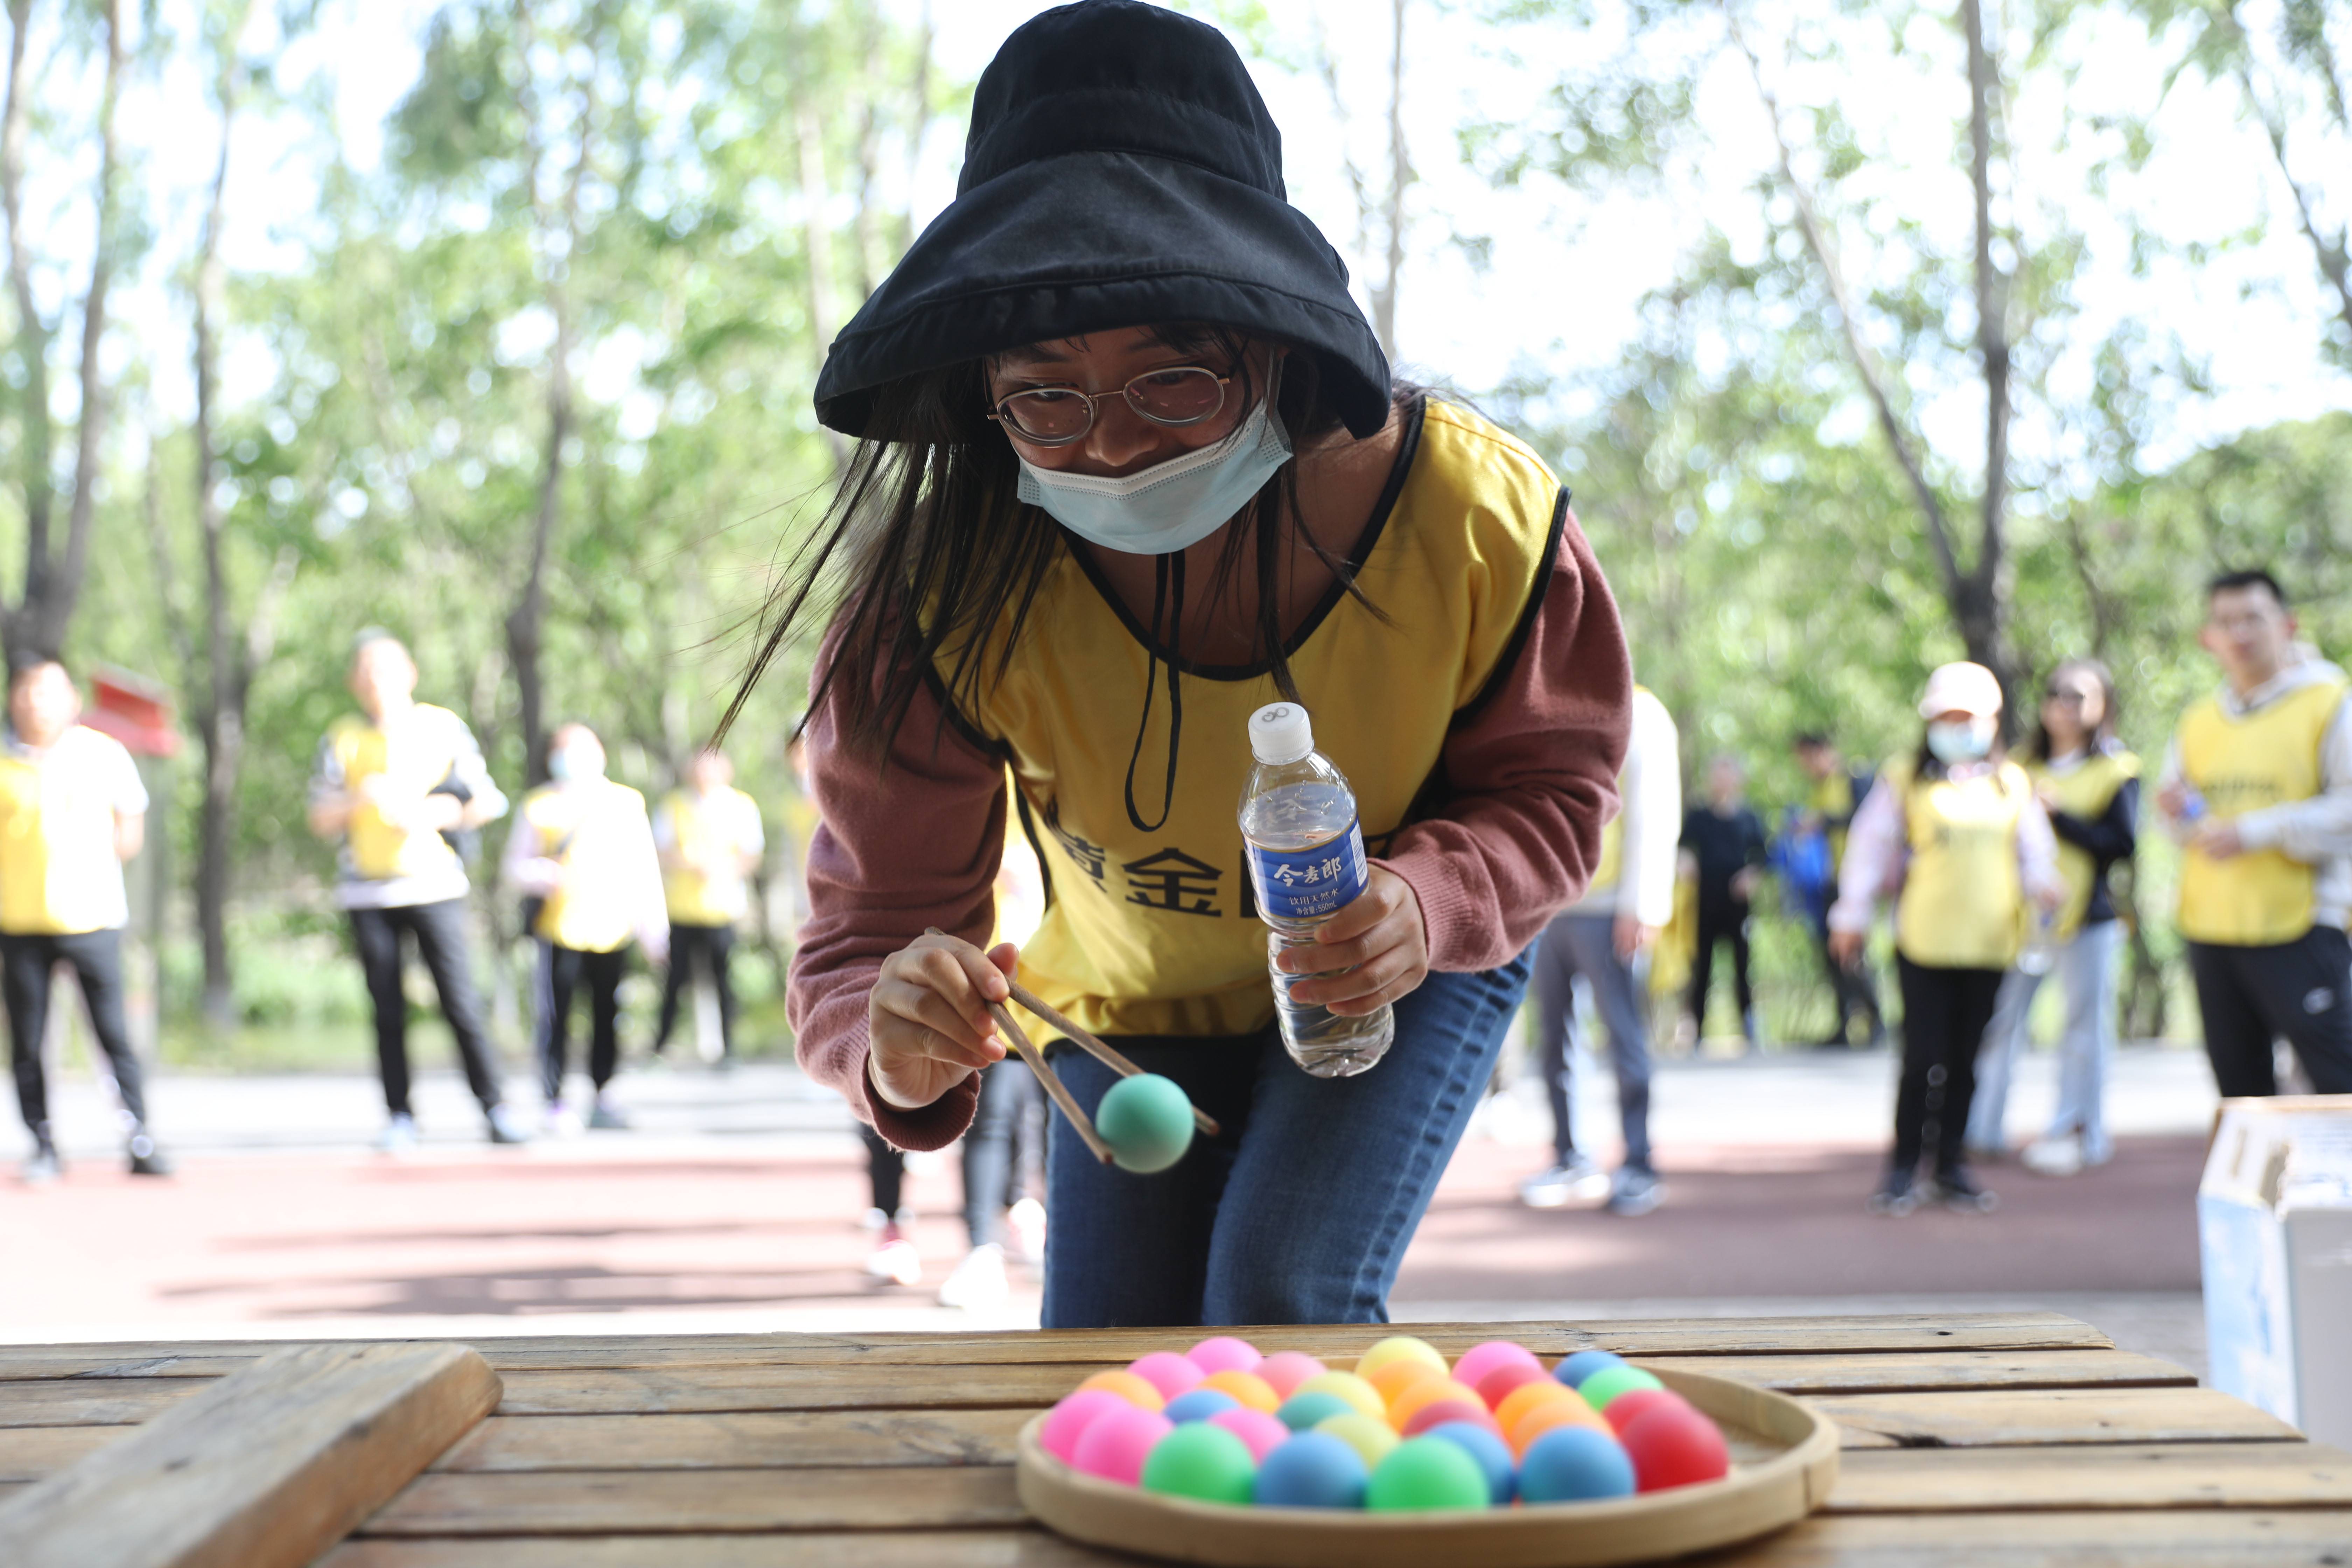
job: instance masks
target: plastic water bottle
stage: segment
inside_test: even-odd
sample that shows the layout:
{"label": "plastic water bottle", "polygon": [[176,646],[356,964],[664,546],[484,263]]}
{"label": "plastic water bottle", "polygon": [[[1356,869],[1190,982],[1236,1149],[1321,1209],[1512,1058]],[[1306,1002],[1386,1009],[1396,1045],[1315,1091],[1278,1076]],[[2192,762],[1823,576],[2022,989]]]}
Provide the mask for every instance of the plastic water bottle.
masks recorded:
{"label": "plastic water bottle", "polygon": [[1369,871],[1355,799],[1345,776],[1314,747],[1309,715],[1298,704],[1280,702],[1259,709],[1247,725],[1255,763],[1242,795],[1239,813],[1256,901],[1269,931],[1269,966],[1285,1047],[1306,1071],[1321,1078],[1350,1077],[1375,1066],[1392,1042],[1395,1023],[1390,1006],[1363,1016],[1338,1016],[1322,1005],[1294,1004],[1290,988],[1306,975],[1286,974],[1277,963],[1285,951],[1315,946],[1315,931],[1365,890]]}
{"label": "plastic water bottle", "polygon": [[2056,946],[2053,917],[2037,908],[2032,911],[2028,935],[2016,962],[2016,968],[2027,976],[2039,977],[2049,974],[2055,963]]}

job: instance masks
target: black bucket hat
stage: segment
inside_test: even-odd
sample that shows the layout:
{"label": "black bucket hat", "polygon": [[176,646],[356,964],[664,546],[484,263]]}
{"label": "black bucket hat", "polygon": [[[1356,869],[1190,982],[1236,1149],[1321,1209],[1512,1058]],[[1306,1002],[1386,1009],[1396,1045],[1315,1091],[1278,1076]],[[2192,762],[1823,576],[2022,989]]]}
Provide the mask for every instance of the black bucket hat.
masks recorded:
{"label": "black bucket hat", "polygon": [[1201,321],[1282,337],[1317,354],[1329,403],[1357,437],[1376,432],[1389,415],[1389,368],[1375,335],[1348,290],[1345,263],[1312,223],[1285,199],[1279,134],[1236,51],[1214,27],[1139,0],[1081,0],[1035,16],[1011,35],[978,82],[957,198],[927,229],[833,342],[814,391],[821,422],[854,437],[864,433],[877,387],[906,375],[1066,336],[1164,322]]}

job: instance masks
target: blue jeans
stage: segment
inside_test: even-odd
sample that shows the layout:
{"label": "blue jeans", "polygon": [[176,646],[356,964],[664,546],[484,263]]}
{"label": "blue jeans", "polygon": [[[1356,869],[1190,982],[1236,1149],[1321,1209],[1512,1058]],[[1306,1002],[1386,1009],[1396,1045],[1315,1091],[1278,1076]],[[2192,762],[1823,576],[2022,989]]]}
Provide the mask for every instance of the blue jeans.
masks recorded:
{"label": "blue jeans", "polygon": [[[2113,1152],[2104,1121],[2105,1085],[2116,1044],[2117,970],[2126,933],[2120,920],[2109,920],[2083,927],[2057,951],[2052,973],[2063,988],[2065,1010],[2060,1043],[2059,1101],[2046,1137],[2080,1132],[2087,1160],[2102,1163]],[[2005,1110],[2016,1057],[2030,1046],[2030,1012],[2043,978],[2014,968],[2006,975],[1979,1058],[1976,1098],[1968,1126],[1968,1143],[1975,1149],[2005,1150]]]}
{"label": "blue jeans", "polygon": [[1538,1000],[1538,1059],[1554,1121],[1556,1162],[1564,1167],[1574,1160],[1573,1114],[1576,1060],[1572,982],[1580,973],[1591,985],[1608,1036],[1616,1083],[1626,1166],[1647,1172],[1653,1166],[1648,1128],[1652,1066],[1643,985],[1633,965],[1615,955],[1613,913],[1569,913],[1558,916],[1539,937],[1535,951],[1534,987]]}
{"label": "blue jeans", "polygon": [[[1046,1328],[1386,1321],[1386,1298],[1404,1252],[1490,1076],[1528,977],[1525,954],[1495,971],[1433,974],[1396,1006],[1395,1043],[1380,1064],[1354,1079],[1316,1079],[1291,1061],[1273,1027],[1255,1036],[1203,1039],[1125,1038],[1111,1042],[1146,1070],[1173,1078],[1223,1129],[1218,1140],[1201,1139],[1173,1169],[1144,1177],[1097,1163],[1057,1113],[1048,1135],[1048,1234],[1042,1321]],[[1057,1042],[1051,1064],[1090,1116],[1116,1076],[1088,1056]]]}

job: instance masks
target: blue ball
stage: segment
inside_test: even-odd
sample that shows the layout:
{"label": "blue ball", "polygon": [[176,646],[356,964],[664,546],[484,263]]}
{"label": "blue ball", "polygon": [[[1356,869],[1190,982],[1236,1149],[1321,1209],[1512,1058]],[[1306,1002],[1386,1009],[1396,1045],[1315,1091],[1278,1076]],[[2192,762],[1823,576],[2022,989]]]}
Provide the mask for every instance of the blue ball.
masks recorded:
{"label": "blue ball", "polygon": [[1355,1447],[1331,1434],[1308,1430],[1293,1436],[1268,1452],[1260,1464],[1255,1482],[1254,1501],[1263,1506],[1339,1509],[1362,1508],[1370,1473]]}
{"label": "blue ball", "polygon": [[1622,1357],[1612,1352],[1601,1350],[1587,1350],[1573,1353],[1560,1362],[1555,1370],[1555,1376],[1559,1382],[1571,1388],[1579,1388],[1589,1376],[1608,1367],[1626,1364]]}
{"label": "blue ball", "polygon": [[1162,1412],[1166,1419],[1179,1425],[1204,1420],[1225,1411],[1240,1408],[1240,1402],[1232,1395],[1219,1389],[1194,1388],[1169,1402]]}
{"label": "blue ball", "polygon": [[1588,1426],[1570,1426],[1552,1428],[1538,1438],[1522,1456],[1519,1475],[1519,1496],[1528,1503],[1577,1501],[1633,1495],[1637,1487],[1633,1462],[1622,1446],[1612,1436]]}
{"label": "blue ball", "polygon": [[1488,1429],[1470,1422],[1446,1422],[1429,1429],[1425,1435],[1446,1439],[1465,1449],[1487,1475],[1491,1502],[1497,1507],[1507,1505],[1516,1494],[1517,1483],[1513,1458],[1508,1445]]}

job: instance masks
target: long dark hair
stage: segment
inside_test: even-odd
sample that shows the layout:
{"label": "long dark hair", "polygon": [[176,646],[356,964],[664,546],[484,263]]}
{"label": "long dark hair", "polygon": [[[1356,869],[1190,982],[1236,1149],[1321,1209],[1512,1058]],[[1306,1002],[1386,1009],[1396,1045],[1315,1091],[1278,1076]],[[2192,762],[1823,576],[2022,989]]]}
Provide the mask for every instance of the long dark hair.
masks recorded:
{"label": "long dark hair", "polygon": [[[1067,542],[1049,514],[1017,499],[1018,463],[1008,439],[989,422],[989,361],[971,361],[904,378],[878,389],[866,429],[818,527],[793,552],[751,626],[752,651],[717,732],[722,737],[778,653],[818,615],[832,614],[831,645],[816,673],[808,712],[832,699],[841,711],[843,744],[877,759],[889,748],[919,689],[937,679],[950,707],[969,715],[1007,668],[1046,575]],[[1213,599],[1236,584],[1245,559],[1253,563],[1257,587],[1257,652],[1284,697],[1299,700],[1284,645],[1278,574],[1291,549],[1303,545],[1336,574],[1345,591],[1367,605],[1350,567],[1300,526],[1296,456],[1258,491],[1222,545],[1211,589]],[[1284,360],[1275,403],[1297,449],[1307,450],[1342,426],[1324,395],[1315,354],[1296,350]],[[1233,365],[1244,412],[1258,395],[1247,349],[1273,340],[1212,325],[1177,324],[1151,328],[1151,340],[1181,353],[1213,350]]]}
{"label": "long dark hair", "polygon": [[[2101,719],[2085,738],[2085,749],[2094,753],[2104,750],[2116,742],[2118,723],[2116,686],[2109,668],[2101,661],[2092,658],[2065,658],[2053,668],[2047,679],[2053,681],[2070,671],[2090,674],[2101,687]],[[2053,743],[2046,724],[2038,718],[2024,753],[2031,760],[2046,763],[2052,759]]]}

